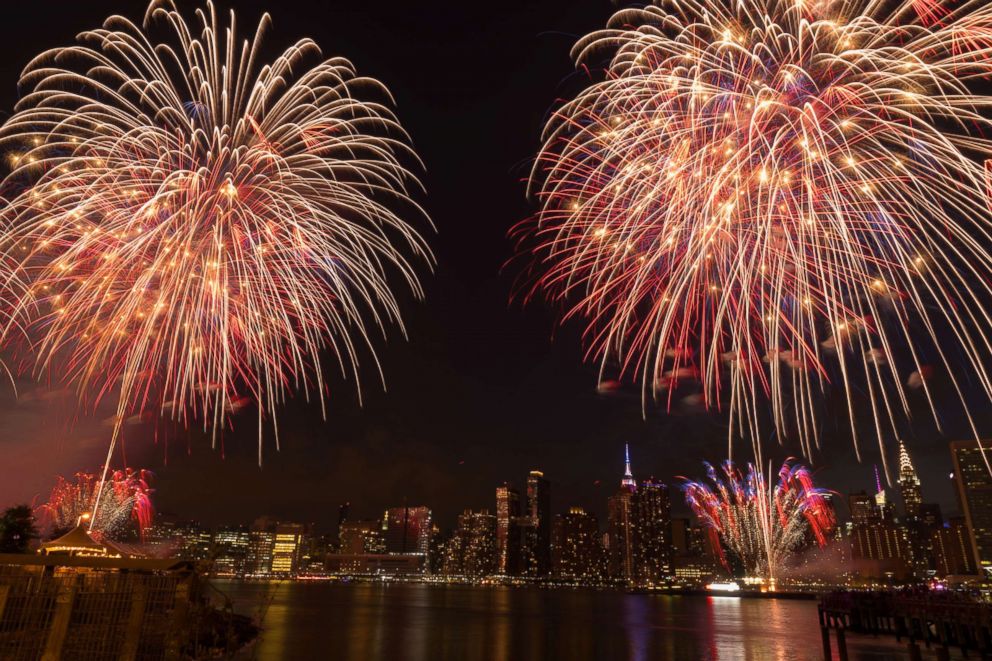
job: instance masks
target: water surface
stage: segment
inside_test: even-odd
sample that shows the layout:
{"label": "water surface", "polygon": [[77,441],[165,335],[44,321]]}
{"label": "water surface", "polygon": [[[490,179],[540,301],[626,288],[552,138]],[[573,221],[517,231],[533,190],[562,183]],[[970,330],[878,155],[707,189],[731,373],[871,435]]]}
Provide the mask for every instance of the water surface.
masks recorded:
{"label": "water surface", "polygon": [[[610,591],[442,585],[359,583],[241,583],[216,581],[215,585],[232,598],[239,613],[262,616],[264,631],[260,642],[244,657],[265,660],[324,659],[334,661],[506,661],[558,659],[573,661],[612,659],[631,661],[670,660],[822,661],[823,655],[815,601],[799,600],[631,594]],[[905,648],[893,639],[848,636],[850,661],[895,661],[909,658]],[[936,659],[932,652],[923,658]]]}

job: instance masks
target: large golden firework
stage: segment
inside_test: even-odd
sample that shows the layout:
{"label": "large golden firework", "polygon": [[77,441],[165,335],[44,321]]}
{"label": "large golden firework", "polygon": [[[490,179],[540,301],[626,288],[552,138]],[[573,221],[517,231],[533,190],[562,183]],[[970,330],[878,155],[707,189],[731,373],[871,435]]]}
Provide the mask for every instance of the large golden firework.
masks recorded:
{"label": "large golden firework", "polygon": [[[534,222],[520,226],[524,248],[533,251],[536,289],[565,304],[567,316],[585,318],[590,351],[604,366],[642,381],[647,395],[666,400],[680,382],[697,379],[704,404],[729,409],[732,429],[758,440],[769,435],[761,419],[769,410],[775,433],[800,437],[807,453],[819,442],[818,400],[830,387],[843,394],[857,440],[856,408],[869,408],[879,440],[896,432],[911,409],[906,388],[919,386],[935,415],[934,398],[925,380],[931,364],[961,368],[989,395],[989,318],[984,307],[992,274],[987,161],[992,155],[988,78],[992,72],[992,4],[975,1],[964,3],[767,0],[701,2],[686,0],[618,12],[607,27],[580,40],[572,51],[578,64],[593,66],[608,56],[607,72],[550,116],[530,187],[542,206]],[[964,375],[946,370],[963,403]]]}
{"label": "large golden firework", "polygon": [[324,401],[326,385],[320,355],[333,354],[345,376],[359,380],[359,357],[372,350],[372,340],[391,323],[402,324],[394,283],[421,296],[415,264],[433,261],[425,242],[409,220],[427,220],[409,194],[420,185],[410,169],[421,166],[392,110],[392,99],[382,83],[358,75],[345,58],[323,59],[314,41],[302,39],[268,64],[261,63],[261,39],[270,21],[264,16],[251,40],[238,40],[233,11],[226,26],[209,1],[188,25],[170,0],[154,0],[141,26],[115,15],[100,29],[81,33],[77,45],[48,51],[31,61],[20,78],[24,94],[0,136],[12,167],[3,184],[9,200],[3,215],[3,244],[13,257],[5,291],[12,312],[6,338],[25,335],[41,369],[51,369],[79,389],[88,404],[119,390],[119,421],[140,412],[161,413],[185,422],[195,417],[215,432],[246,398],[258,402],[260,459],[263,422],[293,389]]}

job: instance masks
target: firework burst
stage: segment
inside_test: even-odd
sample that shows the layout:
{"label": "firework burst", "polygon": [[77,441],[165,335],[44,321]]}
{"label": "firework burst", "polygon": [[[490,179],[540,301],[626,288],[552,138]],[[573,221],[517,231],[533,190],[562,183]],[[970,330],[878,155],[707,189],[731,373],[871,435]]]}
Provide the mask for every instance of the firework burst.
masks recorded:
{"label": "firework burst", "polygon": [[[698,381],[704,406],[729,410],[730,430],[761,440],[764,411],[770,411],[775,433],[800,438],[807,456],[819,441],[819,402],[827,391],[842,392],[857,446],[859,406],[864,401],[880,442],[909,417],[908,388],[920,388],[935,418],[934,397],[924,378],[930,361],[948,368],[960,357],[985,397],[991,395],[987,306],[991,269],[988,159],[992,158],[989,111],[992,99],[972,83],[992,75],[992,5],[982,3],[749,0],[729,3],[688,1],[617,12],[607,28],[579,40],[572,54],[582,66],[609,58],[604,81],[594,82],[550,117],[529,187],[541,206],[535,221],[518,227],[522,250],[533,255],[534,289],[565,306],[566,316],[584,318],[589,351],[603,367],[642,382],[645,395],[669,402],[680,381]],[[963,376],[946,370],[962,404]]]}
{"label": "firework burst", "polygon": [[713,466],[705,464],[710,484],[686,481],[683,486],[686,502],[710,533],[712,546],[718,553],[723,564],[729,569],[728,553],[738,560],[748,575],[774,579],[779,573],[787,556],[806,544],[815,543],[822,548],[835,525],[835,516],[829,501],[829,491],[815,487],[808,469],[789,460],[784,462],[778,474],[778,482],[772,487],[761,470],[749,463],[746,476],[729,460],[722,465],[722,478]]}
{"label": "firework burst", "polygon": [[263,418],[275,424],[275,409],[295,389],[324,402],[326,386],[321,353],[333,354],[344,377],[358,381],[362,352],[374,353],[371,341],[391,324],[402,325],[394,279],[419,298],[422,293],[414,265],[433,260],[422,238],[404,218],[427,219],[409,195],[420,186],[409,168],[421,166],[392,110],[390,94],[380,82],[357,75],[351,63],[341,58],[323,60],[315,43],[302,39],[269,64],[259,62],[262,36],[270,21],[265,15],[251,40],[238,41],[234,13],[225,26],[209,1],[188,25],[170,0],[153,0],[141,26],[119,16],[80,36],[78,45],[49,51],[32,60],[21,76],[24,95],[0,136],[10,155],[3,245],[14,258],[4,292],[12,310],[7,336],[25,335],[39,370],[52,370],[78,389],[86,406],[119,391],[116,437],[125,418],[149,411],[187,423],[193,417],[215,433],[246,399],[258,402],[260,462]]}
{"label": "firework burst", "polygon": [[120,538],[133,526],[142,538],[147,527],[151,525],[154,512],[151,500],[152,489],[148,486],[152,474],[148,471],[127,469],[110,472],[101,492],[101,475],[82,472],[75,474],[73,482],[59,476],[47,502],[39,507],[40,518],[56,535],[68,531],[89,517],[90,529],[104,535]]}

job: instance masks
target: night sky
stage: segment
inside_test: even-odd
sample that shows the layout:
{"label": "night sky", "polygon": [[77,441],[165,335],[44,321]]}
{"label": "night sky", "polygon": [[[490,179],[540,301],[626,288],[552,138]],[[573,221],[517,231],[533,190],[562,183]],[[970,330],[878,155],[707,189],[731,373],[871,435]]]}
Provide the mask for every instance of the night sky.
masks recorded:
{"label": "night sky", "polygon": [[[304,36],[312,37],[328,56],[348,56],[360,73],[381,79],[395,95],[398,115],[426,164],[424,204],[439,231],[431,238],[439,266],[433,275],[425,274],[426,302],[404,299],[409,341],[394,332],[380,350],[389,390],[383,392],[369,369],[360,407],[352,383],[333,383],[326,422],[316,405],[295,399],[280,413],[280,451],[267,431],[263,467],[257,465],[255,410],[243,410],[223,437],[224,453],[203,434],[167,427],[128,428],[127,462],[154,470],[157,509],[210,524],[247,522],[263,514],[332,527],[340,503],[350,500],[354,517],[378,517],[386,506],[427,504],[446,527],[462,508],[494,508],[494,488],[506,479],[521,486],[528,470],[541,469],[551,481],[554,511],[581,504],[605,518],[606,500],[621,478],[623,444],[629,441],[637,478],[653,475],[675,485],[675,475],[702,476],[701,460],[719,461],[726,456],[726,426],[719,416],[651,408],[644,414],[636,387],[608,396],[597,395],[597,366],[583,364],[577,326],[556,329],[553,310],[539,302],[525,307],[509,301],[519,267],[505,265],[513,250],[506,231],[533,212],[523,185],[546,113],[582,80],[568,57],[577,36],[602,26],[615,7],[603,0],[482,3],[314,2],[220,2],[237,8],[243,35],[266,8],[275,20],[267,44],[281,48]],[[0,506],[45,495],[57,475],[100,466],[110,434],[107,411],[76,413],[71,395],[54,384],[39,386],[21,378],[16,399],[10,385],[0,385]],[[75,34],[118,12],[140,21],[144,3],[93,1],[83,3],[31,2],[5,8],[0,35],[0,110],[6,118],[17,98],[17,73],[38,51],[70,42]],[[905,438],[921,475],[924,499],[939,501],[946,515],[957,510],[948,476],[950,460],[946,442],[966,434],[962,416],[948,412],[942,437],[923,414]],[[827,415],[822,452],[814,458],[821,485],[842,492],[869,487],[878,453],[871,435],[863,439],[863,461],[858,464],[842,419]],[[766,456],[779,460],[799,452],[796,444],[767,442]],[[979,410],[982,433],[991,428],[988,403]],[[739,441],[734,452],[747,459],[750,445]]]}

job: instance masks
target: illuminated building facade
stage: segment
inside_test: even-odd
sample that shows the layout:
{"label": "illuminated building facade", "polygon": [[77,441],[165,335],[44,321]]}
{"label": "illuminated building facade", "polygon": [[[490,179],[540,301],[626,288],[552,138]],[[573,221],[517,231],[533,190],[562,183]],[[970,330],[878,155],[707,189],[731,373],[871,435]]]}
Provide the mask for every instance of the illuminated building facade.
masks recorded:
{"label": "illuminated building facade", "polygon": [[906,517],[918,517],[922,503],[921,484],[904,444],[901,440],[899,446],[899,470],[898,481],[899,489],[903,499]]}
{"label": "illuminated building facade", "polygon": [[632,584],[635,579],[635,533],[633,499],[636,489],[636,483],[632,475],[629,448],[625,446],[625,471],[618,492],[608,500],[608,529],[609,571],[610,577],[618,581]]}
{"label": "illuminated building facade", "polygon": [[518,519],[521,514],[519,492],[508,484],[504,484],[496,489],[497,544],[498,552],[498,573],[504,575],[511,575],[519,573],[520,540],[520,534],[517,528]]}
{"label": "illuminated building facade", "polygon": [[459,517],[456,532],[445,548],[444,574],[452,576],[461,576],[469,578],[481,578],[495,574],[498,566],[497,529],[497,517],[486,510],[477,511],[465,510]]}
{"label": "illuminated building facade", "polygon": [[431,510],[425,506],[403,507],[389,509],[384,513],[383,526],[387,553],[417,553],[427,555],[429,548],[432,523],[431,518]]}
{"label": "illuminated building facade", "polygon": [[553,575],[556,579],[574,581],[588,584],[601,582],[607,577],[607,571],[605,550],[602,546],[598,523],[595,516],[578,507],[571,507],[566,514],[555,516],[552,534],[552,559]]}
{"label": "illuminated building facade", "polygon": [[532,470],[527,477],[527,499],[525,515],[529,518],[529,526],[525,526],[523,539],[525,543],[523,554],[525,559],[522,573],[535,577],[547,576],[550,572],[551,525],[550,484],[541,471]]}
{"label": "illuminated building facade", "polygon": [[214,559],[213,566],[213,573],[219,576],[237,577],[245,575],[247,568],[250,542],[248,530],[236,527],[234,528],[222,528],[216,531],[213,536]]}
{"label": "illuminated building facade", "polygon": [[281,523],[276,526],[273,542],[271,569],[271,575],[285,577],[295,575],[299,567],[305,529],[302,524],[290,523]]}
{"label": "illuminated building facade", "polygon": [[639,585],[658,585],[670,579],[672,574],[671,531],[671,507],[667,486],[652,478],[642,482],[632,494],[630,503],[633,528],[634,554],[634,578]]}
{"label": "illuminated building facade", "polygon": [[385,540],[382,531],[381,521],[374,521],[348,520],[341,523],[339,527],[339,552],[343,554],[384,554],[386,550]]}
{"label": "illuminated building facade", "polygon": [[946,526],[941,527],[933,532],[932,541],[936,572],[937,576],[944,577],[954,575],[971,575],[977,573],[977,566],[974,558],[971,540],[964,517],[952,517]]}
{"label": "illuminated building facade", "polygon": [[[987,571],[992,571],[992,479],[981,449],[976,441],[958,441],[951,443],[951,451],[954,470],[954,481],[960,506],[964,513],[969,534],[973,557],[977,560],[978,566]],[[984,440],[983,445],[989,448],[989,442]]]}

